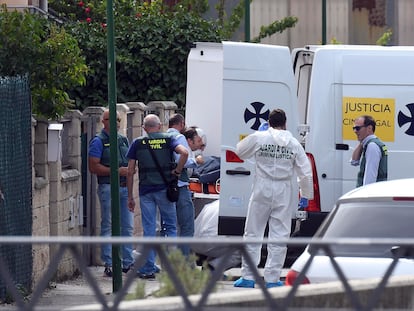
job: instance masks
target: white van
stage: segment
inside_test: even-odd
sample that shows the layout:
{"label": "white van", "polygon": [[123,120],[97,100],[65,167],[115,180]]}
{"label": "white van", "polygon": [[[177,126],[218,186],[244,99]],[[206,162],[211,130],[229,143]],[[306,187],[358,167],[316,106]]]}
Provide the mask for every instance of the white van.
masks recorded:
{"label": "white van", "polygon": [[[244,137],[259,128],[260,124],[267,120],[270,111],[276,108],[283,108],[287,115],[287,127],[297,137],[298,117],[297,96],[290,51],[287,47],[248,43],[230,42],[220,43],[196,43],[189,53],[187,77],[186,112],[186,125],[198,125],[204,130],[207,136],[207,145],[204,155],[220,157],[220,181],[219,234],[226,235],[243,235],[244,225],[254,174],[254,164],[250,161],[241,161],[234,153],[236,144]],[[297,208],[298,197],[296,191],[296,196],[292,200],[292,214]],[[195,193],[195,197],[206,197],[207,195]],[[207,197],[215,198],[213,194]]]}
{"label": "white van", "polygon": [[312,209],[328,212],[333,208],[336,201],[343,194],[356,187],[356,177],[359,168],[351,166],[349,162],[354,148],[357,144],[356,136],[352,129],[354,118],[365,114],[373,116],[376,121],[376,134],[388,147],[388,179],[412,177],[411,163],[414,158],[414,75],[411,70],[414,66],[414,47],[349,46],[335,45],[315,46],[294,50],[292,56],[295,74],[298,85],[298,93],[300,122],[306,124],[300,128],[308,130],[304,140],[305,151],[309,154],[314,169],[315,201],[311,202]]}

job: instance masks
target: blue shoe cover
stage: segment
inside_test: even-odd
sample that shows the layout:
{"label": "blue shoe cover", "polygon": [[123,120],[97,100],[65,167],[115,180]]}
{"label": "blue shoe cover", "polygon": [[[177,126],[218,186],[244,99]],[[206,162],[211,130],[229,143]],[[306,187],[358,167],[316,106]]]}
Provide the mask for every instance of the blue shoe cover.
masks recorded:
{"label": "blue shoe cover", "polygon": [[249,280],[245,279],[241,277],[233,283],[234,287],[250,288],[254,288],[255,284],[255,281],[251,280]]}
{"label": "blue shoe cover", "polygon": [[266,288],[270,288],[284,286],[284,283],[281,281],[277,281],[279,282],[266,282]]}

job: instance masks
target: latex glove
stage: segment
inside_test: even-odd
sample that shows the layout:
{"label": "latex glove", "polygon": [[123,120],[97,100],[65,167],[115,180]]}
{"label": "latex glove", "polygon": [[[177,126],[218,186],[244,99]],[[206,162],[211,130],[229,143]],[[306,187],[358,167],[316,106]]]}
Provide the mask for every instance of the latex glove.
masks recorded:
{"label": "latex glove", "polygon": [[265,122],[263,123],[259,126],[258,131],[266,131],[269,127],[269,126],[268,122]]}
{"label": "latex glove", "polygon": [[301,197],[298,205],[299,206],[299,210],[304,210],[307,206],[308,208],[308,199],[303,197]]}

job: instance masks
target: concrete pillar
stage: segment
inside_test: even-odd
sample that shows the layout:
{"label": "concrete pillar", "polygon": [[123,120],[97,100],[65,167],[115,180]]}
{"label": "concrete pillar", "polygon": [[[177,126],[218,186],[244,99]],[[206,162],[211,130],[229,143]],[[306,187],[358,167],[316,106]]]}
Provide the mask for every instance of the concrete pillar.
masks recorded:
{"label": "concrete pillar", "polygon": [[[32,236],[50,236],[49,210],[49,187],[48,180],[47,151],[47,128],[48,124],[45,122],[38,122],[32,117],[32,165],[33,169],[32,178],[32,196]],[[50,248],[48,244],[37,244],[32,246],[33,259],[32,276],[32,284],[34,288],[45,272],[50,263]]]}
{"label": "concrete pillar", "polygon": [[67,125],[64,126],[65,131],[65,135],[66,143],[68,148],[65,148],[65,152],[67,152],[67,159],[69,166],[73,169],[81,170],[81,130],[82,132],[81,121],[82,113],[78,110],[70,110],[65,113],[64,118],[68,120]]}
{"label": "concrete pillar", "polygon": [[[143,120],[147,111],[147,107],[144,103],[140,102],[129,102],[125,105],[129,106],[130,112],[128,115],[128,134],[127,136],[131,144],[134,139],[143,135]],[[138,174],[135,174],[134,183],[134,198],[137,205],[134,214],[134,236],[142,236],[143,234],[141,215],[141,210],[140,210],[138,190],[139,184]]]}
{"label": "concrete pillar", "polygon": [[47,140],[48,122],[40,119],[37,122],[35,126],[34,152],[34,158],[33,156],[34,161],[35,175],[37,177],[42,177],[48,180],[49,176],[47,150]]}
{"label": "concrete pillar", "polygon": [[153,113],[159,116],[160,119],[163,127],[162,127],[165,132],[168,128],[168,122],[172,114],[174,114],[178,107],[176,103],[172,101],[152,101],[147,104],[148,108],[148,113]]}
{"label": "concrete pillar", "polygon": [[143,131],[142,132],[143,120],[144,118],[148,108],[147,107],[144,103],[140,102],[129,102],[125,104],[129,107],[129,112],[127,116],[128,120],[127,137],[131,143],[133,139],[142,135]]}

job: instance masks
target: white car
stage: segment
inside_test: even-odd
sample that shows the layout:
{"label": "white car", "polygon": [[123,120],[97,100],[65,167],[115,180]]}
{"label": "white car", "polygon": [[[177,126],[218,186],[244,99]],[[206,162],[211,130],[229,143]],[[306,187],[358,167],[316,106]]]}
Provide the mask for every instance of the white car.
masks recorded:
{"label": "white car", "polygon": [[[414,178],[380,182],[354,189],[338,199],[335,207],[316,233],[315,237],[332,240],[339,238],[385,238],[389,239],[414,238]],[[348,280],[355,279],[382,277],[393,260],[393,255],[399,248],[395,245],[338,245],[331,246],[336,261]],[[313,252],[317,252],[308,270],[302,284],[326,282],[339,280],[338,274],[334,269],[330,259],[323,250],[316,250],[315,246],[308,245],[304,252],[300,255],[291,267],[286,276],[286,284],[292,286]],[[414,257],[413,252],[408,252],[404,257],[399,259],[392,275],[414,275]]]}

